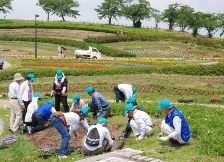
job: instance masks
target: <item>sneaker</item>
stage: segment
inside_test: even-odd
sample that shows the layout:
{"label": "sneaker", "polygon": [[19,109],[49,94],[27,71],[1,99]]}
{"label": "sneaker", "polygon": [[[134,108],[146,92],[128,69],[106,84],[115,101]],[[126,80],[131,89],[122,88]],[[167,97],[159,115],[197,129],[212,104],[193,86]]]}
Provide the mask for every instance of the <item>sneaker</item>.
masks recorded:
{"label": "sneaker", "polygon": [[68,157],[65,155],[58,155],[56,156],[60,159],[66,159]]}
{"label": "sneaker", "polygon": [[32,135],[32,130],[31,126],[27,126],[27,130],[29,135]]}

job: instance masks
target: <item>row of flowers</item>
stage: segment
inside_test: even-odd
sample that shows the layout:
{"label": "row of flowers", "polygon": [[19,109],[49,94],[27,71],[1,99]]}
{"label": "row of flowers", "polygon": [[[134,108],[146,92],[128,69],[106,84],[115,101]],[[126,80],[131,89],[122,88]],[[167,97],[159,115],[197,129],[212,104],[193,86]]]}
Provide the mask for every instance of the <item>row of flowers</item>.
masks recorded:
{"label": "row of flowers", "polygon": [[64,67],[73,68],[88,69],[98,69],[105,68],[109,68],[112,67],[107,65],[93,64],[89,64],[73,63],[74,64],[68,63],[60,63],[44,62],[22,62],[21,65],[24,66],[38,66],[53,67]]}

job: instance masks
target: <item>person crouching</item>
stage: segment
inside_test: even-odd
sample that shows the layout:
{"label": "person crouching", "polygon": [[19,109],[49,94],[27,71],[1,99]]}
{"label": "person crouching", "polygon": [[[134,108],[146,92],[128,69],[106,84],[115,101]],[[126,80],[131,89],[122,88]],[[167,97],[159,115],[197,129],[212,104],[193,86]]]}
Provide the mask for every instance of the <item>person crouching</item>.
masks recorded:
{"label": "person crouching", "polygon": [[83,154],[86,156],[102,154],[104,152],[111,151],[113,143],[109,130],[106,128],[107,124],[107,119],[102,117],[98,118],[98,123],[97,125],[93,125],[89,127],[87,135],[85,141],[84,139]]}
{"label": "person crouching", "polygon": [[188,142],[190,138],[190,131],[189,126],[186,119],[182,113],[176,108],[174,107],[168,99],[165,99],[161,101],[160,104],[157,108],[158,110],[162,110],[165,115],[166,116],[164,121],[162,122],[161,129],[161,133],[159,139],[161,141],[168,141],[168,139],[171,143],[172,144],[176,145],[183,144]]}

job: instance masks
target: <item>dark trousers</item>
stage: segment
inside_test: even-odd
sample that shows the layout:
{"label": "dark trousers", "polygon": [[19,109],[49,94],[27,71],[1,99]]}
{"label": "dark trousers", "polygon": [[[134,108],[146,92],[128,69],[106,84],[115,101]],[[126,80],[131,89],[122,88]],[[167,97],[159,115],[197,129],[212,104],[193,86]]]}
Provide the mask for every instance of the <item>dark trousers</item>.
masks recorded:
{"label": "dark trousers", "polygon": [[114,90],[114,91],[116,98],[116,102],[119,102],[121,99],[121,102],[125,102],[125,97],[124,93],[119,90],[117,85],[116,87],[115,85]]}
{"label": "dark trousers", "polygon": [[67,101],[67,96],[63,96],[56,94],[55,97],[55,107],[56,111],[60,111],[60,103],[62,102],[64,109],[65,112],[69,112],[69,107]]}
{"label": "dark trousers", "polygon": [[45,129],[45,118],[44,120],[40,113],[35,112],[34,114],[33,112],[32,119],[32,132],[37,132],[42,130]]}
{"label": "dark trousers", "polygon": [[[109,104],[107,107],[103,107],[102,111],[100,115],[101,116],[98,116],[99,117],[104,117],[105,118],[109,117],[111,113],[111,108],[110,110]],[[97,114],[98,112],[98,108],[96,104],[94,104],[91,102],[90,104],[89,102],[90,111],[93,112],[93,116],[96,118],[97,118]]]}
{"label": "dark trousers", "polygon": [[22,112],[22,120],[24,124],[25,122],[25,118],[27,110],[28,105],[32,102],[30,101],[23,101],[25,107],[23,111]]}

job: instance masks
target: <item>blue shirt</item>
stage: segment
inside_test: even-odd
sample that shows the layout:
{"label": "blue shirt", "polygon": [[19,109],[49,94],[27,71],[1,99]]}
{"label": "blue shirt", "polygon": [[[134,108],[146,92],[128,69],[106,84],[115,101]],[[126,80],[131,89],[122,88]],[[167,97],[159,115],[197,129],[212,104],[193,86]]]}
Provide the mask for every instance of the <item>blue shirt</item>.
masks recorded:
{"label": "blue shirt", "polygon": [[53,105],[51,104],[43,104],[45,105],[41,105],[39,108],[39,110],[38,108],[35,112],[40,114],[40,115],[44,120],[48,120],[48,119],[52,113],[52,109]]}
{"label": "blue shirt", "polygon": [[109,103],[104,96],[103,96],[98,92],[95,91],[92,96],[92,103],[93,105],[97,105],[99,113],[100,112],[102,112],[103,108],[107,108],[109,105]]}

